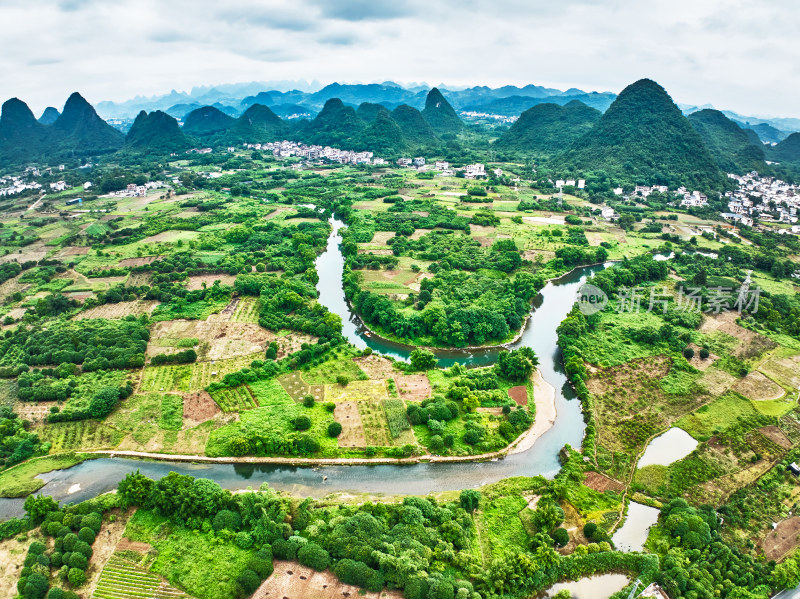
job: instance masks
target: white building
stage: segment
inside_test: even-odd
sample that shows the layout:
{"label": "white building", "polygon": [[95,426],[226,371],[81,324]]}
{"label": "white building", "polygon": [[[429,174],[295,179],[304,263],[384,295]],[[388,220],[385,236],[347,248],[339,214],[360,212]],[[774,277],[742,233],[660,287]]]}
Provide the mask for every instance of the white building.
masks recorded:
{"label": "white building", "polygon": [[415,157],[413,160],[413,166],[416,167],[421,167],[425,165],[425,158],[423,157]]}

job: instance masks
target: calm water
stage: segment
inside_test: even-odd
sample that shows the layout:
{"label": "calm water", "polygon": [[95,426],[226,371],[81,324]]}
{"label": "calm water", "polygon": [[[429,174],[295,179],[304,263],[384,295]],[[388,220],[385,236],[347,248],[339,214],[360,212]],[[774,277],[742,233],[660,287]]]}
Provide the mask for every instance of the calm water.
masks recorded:
{"label": "calm water", "polygon": [[[538,355],[543,378],[556,388],[557,417],[554,426],[538,440],[531,449],[496,461],[479,463],[354,466],[303,468],[266,465],[200,464],[153,462],[116,458],[104,458],[85,462],[70,469],[51,472],[40,477],[48,483],[40,491],[62,501],[78,502],[115,488],[126,474],[137,469],[152,478],[159,478],[173,471],[216,480],[223,487],[233,489],[257,488],[265,482],[278,489],[319,498],[331,492],[343,491],[394,494],[402,493],[415,494],[475,487],[513,476],[554,476],[559,470],[558,452],[566,443],[579,448],[584,434],[584,425],[580,402],[576,399],[564,373],[555,330],[574,304],[578,288],[589,277],[607,265],[580,268],[547,284],[533,302],[533,310],[520,339],[509,347],[531,346]],[[344,336],[358,348],[371,347],[375,352],[405,360],[412,348],[371,336],[347,305],[342,288],[343,258],[339,250],[341,221],[330,219],[334,229],[329,239],[327,249],[318,259],[320,302],[342,318]],[[435,352],[441,364],[445,366],[458,362],[467,365],[487,365],[495,363],[498,349],[474,350],[442,350]],[[0,519],[22,514],[22,500],[0,499]]]}
{"label": "calm water", "polygon": [[551,597],[561,590],[569,590],[573,598],[580,599],[608,599],[610,596],[624,588],[629,582],[628,577],[622,574],[606,574],[583,578],[577,581],[558,583],[552,586],[547,592],[547,596]]}
{"label": "calm water", "polygon": [[616,548],[623,551],[642,551],[648,536],[650,527],[654,525],[657,521],[660,513],[658,509],[631,501],[628,507],[627,517],[622,527],[615,532],[612,539]]}
{"label": "calm water", "polygon": [[655,438],[650,442],[645,451],[637,466],[639,468],[650,465],[660,465],[667,466],[689,455],[698,446],[698,441],[681,428],[673,427],[661,435]]}

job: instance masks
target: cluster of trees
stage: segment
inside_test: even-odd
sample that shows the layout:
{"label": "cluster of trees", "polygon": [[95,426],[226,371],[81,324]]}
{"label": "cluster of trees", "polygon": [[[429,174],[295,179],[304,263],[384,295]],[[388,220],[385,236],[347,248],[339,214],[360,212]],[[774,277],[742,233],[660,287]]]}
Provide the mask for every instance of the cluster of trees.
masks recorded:
{"label": "cluster of trees", "polygon": [[289,329],[309,333],[320,338],[319,344],[341,338],[341,319],[316,301],[317,295],[314,278],[286,273],[280,277],[272,274],[238,276],[234,289],[245,295],[259,295],[261,299],[261,310],[259,314],[259,325],[271,330]]}
{"label": "cluster of trees", "polygon": [[721,518],[711,506],[691,507],[682,499],[674,499],[662,508],[659,525],[668,533],[668,537],[658,542],[657,550],[663,557],[660,571],[655,579],[671,597],[681,597],[703,599],[734,597],[768,597],[776,586],[784,586],[788,581],[784,580],[782,585],[777,585],[773,576],[774,562],[753,559],[725,543],[720,534]]}
{"label": "cluster of trees", "polygon": [[51,411],[47,418],[47,423],[65,422],[82,420],[91,418],[100,419],[104,418],[113,411],[119,400],[129,397],[133,392],[133,387],[129,380],[124,387],[103,387],[93,394],[89,401],[88,407],[72,407],[68,405],[63,411]]}
{"label": "cluster of trees", "polygon": [[[28,496],[24,506],[33,525],[39,525],[43,534],[54,539],[52,550],[48,550],[46,544],[36,541],[30,545],[17,585],[17,590],[24,599],[77,599],[78,595],[73,589],[81,587],[87,580],[86,571],[93,553],[92,545],[102,526],[102,514],[98,511],[93,511],[91,502],[62,510],[52,498],[41,496]],[[52,574],[63,585],[68,585],[72,589],[65,590],[61,587],[49,587]]]}
{"label": "cluster of trees", "polygon": [[460,234],[450,230],[436,230],[424,235],[415,241],[403,236],[397,236],[389,239],[388,243],[392,248],[394,256],[412,256],[431,261],[438,262],[437,267],[446,270],[453,268],[460,270],[476,271],[482,268],[495,268],[503,272],[510,273],[522,266],[521,254],[513,240],[503,239],[496,241],[491,248],[484,249],[478,241],[468,235]]}
{"label": "cluster of trees", "polygon": [[492,278],[476,273],[438,270],[436,277],[422,280],[420,293],[414,300],[418,311],[410,314],[405,313],[393,302],[383,295],[360,290],[356,273],[346,273],[344,284],[346,296],[351,299],[356,310],[366,322],[399,337],[414,338],[430,335],[437,343],[459,347],[474,344],[505,340],[511,332],[519,329],[530,310],[530,301],[543,283],[542,278],[524,272],[518,273],[512,278]]}
{"label": "cluster of trees", "polygon": [[40,326],[32,328],[20,327],[11,335],[7,335],[0,343],[0,360],[5,364],[23,363],[28,365],[79,364],[85,372],[104,369],[139,368],[144,365],[144,354],[149,336],[149,331],[143,319],[113,321],[94,319],[78,322],[54,322],[45,328]]}
{"label": "cluster of trees", "polygon": [[152,357],[150,361],[151,365],[176,364],[184,364],[196,362],[197,358],[197,354],[195,350],[191,348],[183,351],[167,354],[158,354]]}
{"label": "cluster of trees", "polygon": [[[149,509],[191,528],[230,532],[237,543],[242,532],[248,535],[254,551],[281,559],[298,559],[301,563],[320,570],[330,567],[344,581],[378,592],[387,585],[403,589],[407,598],[480,599],[471,582],[441,573],[449,566],[463,572],[470,571],[473,558],[469,548],[476,531],[469,513],[478,507],[481,495],[474,491],[465,491],[460,501],[441,504],[432,499],[406,497],[401,504],[367,503],[360,505],[314,506],[311,499],[298,503],[269,492],[232,495],[211,481],[172,473],[156,482],[138,473],[131,473],[119,484],[118,495],[123,505],[134,505]],[[240,577],[239,582],[245,592],[252,592],[249,580]]]}
{"label": "cluster of trees", "polygon": [[50,445],[42,443],[36,434],[28,430],[29,422],[22,420],[9,406],[0,406],[0,468],[13,465],[37,454],[47,453]]}

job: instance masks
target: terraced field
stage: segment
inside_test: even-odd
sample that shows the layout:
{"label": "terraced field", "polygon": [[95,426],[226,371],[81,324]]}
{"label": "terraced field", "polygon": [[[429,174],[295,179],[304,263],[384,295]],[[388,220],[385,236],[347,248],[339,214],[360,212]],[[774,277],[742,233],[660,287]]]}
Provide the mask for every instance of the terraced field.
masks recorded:
{"label": "terraced field", "polygon": [[392,439],[387,422],[384,408],[381,402],[375,401],[359,401],[357,404],[358,410],[364,430],[367,445],[378,446],[389,446],[393,445]]}
{"label": "terraced field", "polygon": [[168,584],[155,574],[148,572],[141,568],[116,555],[112,555],[103,570],[92,599],[151,599],[169,599],[181,597],[190,597],[186,593]]}
{"label": "terraced field", "polygon": [[234,388],[226,388],[213,392],[211,395],[214,400],[224,412],[238,412],[258,407],[258,403],[249,388],[245,384]]}
{"label": "terraced field", "polygon": [[256,323],[258,322],[259,310],[260,306],[258,298],[244,296],[240,299],[230,318],[230,322],[245,322]]}
{"label": "terraced field", "polygon": [[36,430],[42,440],[52,444],[51,451],[55,452],[67,450],[109,448],[116,447],[124,437],[124,433],[114,428],[94,420],[85,420],[81,421],[56,423]]}
{"label": "terraced field", "polygon": [[147,367],[145,368],[140,388],[141,392],[150,392],[189,391],[189,385],[192,379],[192,367],[188,365],[165,365],[167,366]]}

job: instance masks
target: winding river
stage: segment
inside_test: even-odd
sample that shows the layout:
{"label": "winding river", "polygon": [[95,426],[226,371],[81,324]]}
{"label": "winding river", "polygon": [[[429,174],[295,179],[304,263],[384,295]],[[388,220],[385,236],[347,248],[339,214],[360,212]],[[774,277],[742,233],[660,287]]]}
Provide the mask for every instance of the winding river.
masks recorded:
{"label": "winding river", "polygon": [[[556,390],[555,399],[557,414],[555,424],[526,451],[488,462],[398,465],[301,467],[245,464],[193,464],[113,458],[90,460],[71,468],[40,475],[46,484],[41,491],[61,501],[78,502],[113,489],[126,474],[137,469],[151,478],[159,478],[172,471],[215,480],[223,487],[233,489],[257,488],[265,482],[274,488],[306,496],[321,497],[333,492],[426,494],[430,492],[476,487],[513,476],[553,476],[559,471],[558,452],[566,443],[578,448],[583,438],[584,426],[580,403],[576,399],[563,371],[557,340],[556,328],[569,312],[581,284],[606,264],[579,268],[547,284],[534,300],[531,314],[520,337],[507,347],[531,346],[539,357],[541,374]],[[333,227],[326,250],[318,259],[320,302],[342,318],[344,336],[356,346],[399,359],[406,359],[413,348],[374,337],[350,310],[342,288],[343,258],[339,249],[341,220],[331,219]],[[490,365],[496,360],[498,348],[468,350],[439,350],[435,352],[441,364]],[[0,520],[22,514],[22,499],[1,499],[0,504]]]}

